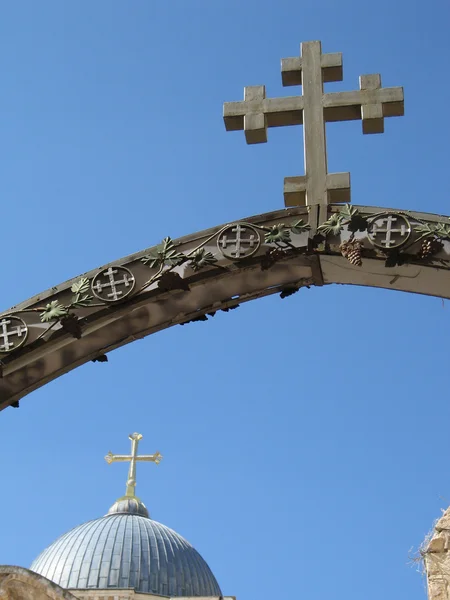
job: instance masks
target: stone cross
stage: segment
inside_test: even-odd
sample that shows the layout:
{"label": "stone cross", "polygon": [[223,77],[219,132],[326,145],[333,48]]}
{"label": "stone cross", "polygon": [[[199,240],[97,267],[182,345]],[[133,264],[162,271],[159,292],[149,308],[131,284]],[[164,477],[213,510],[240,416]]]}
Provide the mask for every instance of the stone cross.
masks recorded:
{"label": "stone cross", "polygon": [[408,239],[410,232],[407,221],[400,217],[400,223],[396,225],[399,218],[391,214],[390,214],[372,222],[369,236],[373,241],[379,234],[383,234],[376,244],[384,248],[390,248],[395,247],[401,244],[403,240]]}
{"label": "stone cross", "polygon": [[162,455],[158,452],[151,455],[144,455],[138,456],[137,454],[139,441],[143,438],[142,434],[137,433],[129,434],[129,438],[132,442],[131,455],[115,455],[110,452],[104,457],[108,464],[115,462],[130,462],[126,491],[126,497],[135,497],[136,477],[136,461],[150,461],[158,465],[162,458]]}
{"label": "stone cross", "polygon": [[332,203],[350,202],[350,173],[328,173],[325,126],[326,122],[362,119],[363,134],[382,133],[384,129],[384,117],[404,115],[403,87],[382,88],[380,74],[360,76],[360,90],[347,92],[324,93],[323,83],[343,80],[342,53],[322,54],[320,41],[301,43],[300,57],[281,59],[282,82],[284,86],[302,85],[303,95],[277,98],[266,98],[265,86],[244,87],[244,101],[224,103],[224,123],[227,131],[243,129],[248,144],[267,142],[267,128],[272,127],[303,124],[304,146],[304,163],[305,175],[285,178],[284,187],[285,206],[308,205],[320,205]]}
{"label": "stone cross", "polygon": [[[0,322],[0,352],[8,352],[16,346],[18,345],[14,342],[10,341],[13,336],[16,336],[23,339],[23,335],[27,334],[27,329],[25,325],[20,325],[9,327],[12,323],[10,319],[3,318]],[[15,322],[20,321],[18,318]],[[20,346],[20,339],[19,344]]]}
{"label": "stone cross", "polygon": [[115,279],[114,276],[118,274],[118,270],[110,267],[101,274],[109,281],[101,283],[98,279],[95,284],[95,289],[100,295],[105,288],[110,288],[111,291],[106,295],[109,300],[115,301],[119,300],[124,293],[119,288],[120,285],[124,285],[125,287],[129,287],[133,282],[129,278],[127,274],[124,274],[122,279]]}
{"label": "stone cross", "polygon": [[[220,248],[226,257],[228,255],[233,258],[241,258],[246,256],[249,249],[251,251],[259,246],[259,241],[251,229],[239,224],[237,224],[231,228],[231,233],[235,236],[229,238],[225,231],[220,236],[218,242]],[[227,248],[231,245],[231,251]],[[247,232],[248,228],[251,231]]]}

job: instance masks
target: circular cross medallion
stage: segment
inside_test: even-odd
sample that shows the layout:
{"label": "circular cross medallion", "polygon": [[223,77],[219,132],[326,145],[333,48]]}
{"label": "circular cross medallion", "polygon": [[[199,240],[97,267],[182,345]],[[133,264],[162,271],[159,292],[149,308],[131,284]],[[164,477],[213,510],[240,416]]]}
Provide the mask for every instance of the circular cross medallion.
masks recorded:
{"label": "circular cross medallion", "polygon": [[0,353],[12,352],[24,344],[27,338],[28,332],[28,328],[25,322],[21,318],[10,315],[3,317],[0,321]]}
{"label": "circular cross medallion", "polygon": [[253,227],[247,224],[238,223],[228,227],[221,232],[218,238],[217,243],[220,252],[227,258],[233,260],[238,260],[250,257],[258,250],[261,240],[259,232]]}
{"label": "circular cross medallion", "polygon": [[394,213],[386,213],[376,217],[375,219],[371,221],[368,227],[368,238],[374,246],[385,249],[393,249],[402,246],[409,238],[411,234],[411,225],[407,218],[402,215]]}
{"label": "circular cross medallion", "polygon": [[115,302],[120,301],[127,297],[133,291],[135,284],[135,279],[133,274],[127,268],[120,266],[113,266],[103,270],[94,277],[91,285],[93,294],[99,299],[105,302]]}

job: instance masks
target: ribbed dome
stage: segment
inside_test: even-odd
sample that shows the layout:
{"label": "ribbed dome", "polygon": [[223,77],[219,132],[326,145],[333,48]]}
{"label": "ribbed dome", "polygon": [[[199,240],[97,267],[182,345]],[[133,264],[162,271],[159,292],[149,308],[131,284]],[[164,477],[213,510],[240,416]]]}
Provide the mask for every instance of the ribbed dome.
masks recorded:
{"label": "ribbed dome", "polygon": [[107,589],[120,589],[133,588],[137,591],[170,596],[222,596],[219,586],[207,564],[199,554],[185,539],[169,528],[143,515],[144,504],[125,506],[125,501],[121,499],[110,508],[111,514],[78,526],[62,536],[41,553],[29,568],[66,589],[84,589],[88,588]]}

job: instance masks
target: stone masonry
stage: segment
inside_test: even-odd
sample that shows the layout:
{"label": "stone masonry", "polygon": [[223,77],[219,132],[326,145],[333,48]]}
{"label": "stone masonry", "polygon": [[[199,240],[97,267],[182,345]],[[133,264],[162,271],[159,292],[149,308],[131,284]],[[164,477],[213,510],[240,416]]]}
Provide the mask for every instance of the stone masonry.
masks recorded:
{"label": "stone masonry", "polygon": [[429,600],[450,600],[450,506],[435,524],[433,535],[430,540],[425,542],[422,552],[427,578]]}

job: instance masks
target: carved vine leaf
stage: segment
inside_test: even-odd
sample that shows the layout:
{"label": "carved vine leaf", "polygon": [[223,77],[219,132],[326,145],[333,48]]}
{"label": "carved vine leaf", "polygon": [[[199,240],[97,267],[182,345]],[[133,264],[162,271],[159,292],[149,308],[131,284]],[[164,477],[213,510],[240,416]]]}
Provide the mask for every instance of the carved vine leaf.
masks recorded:
{"label": "carved vine leaf", "polygon": [[344,217],[350,219],[358,214],[358,209],[350,204],[346,204],[339,212]]}
{"label": "carved vine leaf", "polygon": [[367,231],[369,224],[368,220],[364,217],[359,214],[355,214],[349,221],[348,226],[349,231],[354,233],[358,231],[362,232]]}
{"label": "carved vine leaf", "polygon": [[408,264],[411,260],[409,256],[403,253],[398,249],[394,249],[386,254],[385,267],[390,268],[397,266],[403,266],[404,264]]}
{"label": "carved vine leaf", "polygon": [[290,232],[290,228],[283,223],[279,223],[270,227],[270,230],[265,233],[265,243],[277,243],[282,242],[287,243],[291,241]]}
{"label": "carved vine leaf", "polygon": [[46,305],[44,311],[40,314],[41,322],[48,322],[57,319],[59,319],[64,316],[68,314],[67,308],[59,303],[59,301],[55,300]]}
{"label": "carved vine leaf", "polygon": [[291,242],[291,234],[300,234],[310,229],[310,226],[301,219],[293,223],[288,225],[281,223],[271,226],[265,234],[265,243],[283,243],[287,244]]}
{"label": "carved vine leaf", "polygon": [[444,223],[439,223],[437,226],[436,231],[439,238],[449,240],[450,238],[450,225],[442,224]]}
{"label": "carved vine leaf", "polygon": [[330,218],[317,228],[317,231],[326,235],[332,234],[333,235],[337,235],[342,231],[344,224],[344,219],[342,215],[338,213],[334,213]]}
{"label": "carved vine leaf", "polygon": [[71,290],[74,294],[71,301],[71,307],[77,308],[86,307],[92,302],[93,296],[88,293],[90,290],[90,282],[88,278],[82,277],[76,282],[71,286]]}
{"label": "carved vine leaf", "polygon": [[79,319],[76,315],[72,313],[68,313],[61,318],[60,322],[63,330],[72,335],[74,338],[79,339],[82,337],[82,331]]}
{"label": "carved vine leaf", "polygon": [[276,262],[288,256],[288,252],[284,249],[280,248],[270,248],[261,259],[261,271],[267,270],[273,266]]}
{"label": "carved vine leaf", "polygon": [[414,227],[414,231],[420,234],[427,235],[434,235],[436,232],[436,225],[427,223],[424,223]]}
{"label": "carved vine leaf", "polygon": [[290,229],[293,234],[300,234],[309,230],[310,230],[310,225],[304,222],[302,218],[296,222],[295,223],[290,225]]}
{"label": "carved vine leaf", "polygon": [[188,283],[177,273],[167,271],[162,274],[158,281],[158,287],[161,291],[165,292],[175,290],[183,290],[187,291],[190,289]]}
{"label": "carved vine leaf", "polygon": [[189,264],[194,271],[196,272],[203,268],[208,266],[212,266],[218,262],[214,255],[210,252],[203,248],[199,248],[194,254],[190,256]]}
{"label": "carved vine leaf", "polygon": [[153,251],[140,260],[151,268],[160,268],[165,265],[170,266],[176,266],[181,264],[187,260],[187,258],[184,254],[177,251],[175,245],[170,237],[166,237]]}
{"label": "carved vine leaf", "polygon": [[363,232],[367,230],[368,226],[368,219],[360,214],[359,210],[347,203],[338,213],[344,218],[344,223],[348,225],[349,231],[354,232],[359,231]]}
{"label": "carved vine leaf", "polygon": [[86,294],[89,290],[90,288],[89,279],[82,276],[79,280],[72,284],[71,289],[71,291],[75,294],[81,295]]}
{"label": "carved vine leaf", "polygon": [[93,299],[93,296],[87,294],[81,297],[75,296],[72,299],[71,306],[75,308],[78,308],[85,307],[89,306]]}
{"label": "carved vine leaf", "polygon": [[422,235],[427,236],[435,236],[438,238],[443,239],[450,240],[450,225],[442,223],[432,224],[427,223],[416,226],[414,229],[414,231]]}

